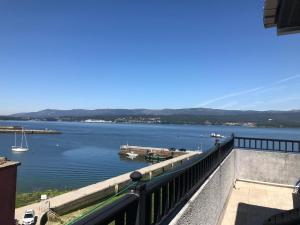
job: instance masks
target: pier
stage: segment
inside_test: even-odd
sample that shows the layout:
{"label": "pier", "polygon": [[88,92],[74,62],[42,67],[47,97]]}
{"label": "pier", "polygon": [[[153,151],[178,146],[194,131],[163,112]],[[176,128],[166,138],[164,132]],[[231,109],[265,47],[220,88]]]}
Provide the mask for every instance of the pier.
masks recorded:
{"label": "pier", "polygon": [[144,156],[150,153],[153,153],[160,156],[165,157],[174,157],[181,156],[188,153],[189,152],[197,152],[184,149],[184,151],[182,151],[172,148],[173,149],[163,148],[149,147],[137,146],[125,145],[121,145],[119,154],[121,155],[125,155],[130,152],[138,154],[140,156]]}
{"label": "pier", "polygon": [[[48,129],[47,128],[45,129],[23,129],[23,133],[24,132],[27,134],[61,134],[61,132],[60,131]],[[22,127],[10,126],[0,126],[0,133],[22,133]]]}

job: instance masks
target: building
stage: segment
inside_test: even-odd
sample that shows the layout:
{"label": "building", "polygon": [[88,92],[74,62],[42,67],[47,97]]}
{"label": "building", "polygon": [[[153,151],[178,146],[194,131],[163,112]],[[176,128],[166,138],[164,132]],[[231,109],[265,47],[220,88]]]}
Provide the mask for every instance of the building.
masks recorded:
{"label": "building", "polygon": [[293,33],[300,32],[300,1],[298,0],[265,0],[264,9],[264,26],[267,28],[273,27],[277,27],[277,33],[280,35]]}
{"label": "building", "polygon": [[10,161],[3,157],[0,157],[0,213],[0,224],[3,225],[12,225],[14,224],[16,193],[16,185],[17,171],[17,166],[21,165],[20,164],[19,162]]}

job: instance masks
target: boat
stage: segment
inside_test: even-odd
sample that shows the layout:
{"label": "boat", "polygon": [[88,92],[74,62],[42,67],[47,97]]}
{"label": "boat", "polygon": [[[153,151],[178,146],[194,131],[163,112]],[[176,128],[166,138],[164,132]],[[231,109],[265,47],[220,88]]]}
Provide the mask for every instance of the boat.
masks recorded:
{"label": "boat", "polygon": [[130,158],[134,158],[138,156],[138,154],[131,151],[131,152],[126,153],[126,155]]}
{"label": "boat", "polygon": [[[17,136],[15,132],[15,145],[11,147],[11,150],[17,152],[25,152],[29,150],[29,149],[26,136],[24,129],[22,127],[21,138],[22,136],[21,141],[21,142],[20,146],[17,146]],[[23,148],[23,141],[25,142],[25,146]]]}
{"label": "boat", "polygon": [[215,133],[211,133],[211,137],[216,138],[223,138],[226,137],[220,134]]}
{"label": "boat", "polygon": [[155,162],[153,161],[158,162],[163,161],[173,158],[173,156],[162,156],[151,152],[147,154],[144,157],[146,161]]}

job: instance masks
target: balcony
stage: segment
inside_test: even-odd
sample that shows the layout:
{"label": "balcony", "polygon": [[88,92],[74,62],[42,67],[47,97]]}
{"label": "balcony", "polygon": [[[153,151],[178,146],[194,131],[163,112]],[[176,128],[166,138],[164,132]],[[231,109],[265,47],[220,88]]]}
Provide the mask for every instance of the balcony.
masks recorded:
{"label": "balcony", "polygon": [[[148,182],[142,182],[137,173],[132,176],[133,182],[130,191],[118,200],[107,206],[81,218],[73,223],[77,225],[85,224],[148,225],[152,224],[209,225],[220,225],[287,224],[295,224],[291,222],[300,218],[298,211],[293,209],[299,206],[299,194],[293,192],[300,178],[300,142],[296,140],[278,140],[270,139],[237,137],[233,136],[222,144],[218,143],[209,151],[191,159],[180,166],[169,171],[159,177]],[[289,221],[285,223],[279,221]]]}
{"label": "balcony", "polygon": [[247,225],[262,224],[272,216],[279,213],[292,209],[294,207],[293,202],[293,188],[289,187],[271,185],[267,183],[259,183],[240,181],[236,181],[235,186],[230,196],[221,225]]}

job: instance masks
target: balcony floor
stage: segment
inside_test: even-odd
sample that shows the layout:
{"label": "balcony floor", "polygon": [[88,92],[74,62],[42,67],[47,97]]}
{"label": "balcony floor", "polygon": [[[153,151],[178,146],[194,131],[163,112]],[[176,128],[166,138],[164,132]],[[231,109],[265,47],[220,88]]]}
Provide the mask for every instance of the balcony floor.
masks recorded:
{"label": "balcony floor", "polygon": [[280,187],[262,184],[259,184],[247,182],[237,181],[236,184],[236,188],[232,191],[221,225],[260,225],[271,216],[284,210],[288,210],[293,208],[293,195],[292,197],[293,190],[292,188],[284,187]]}

